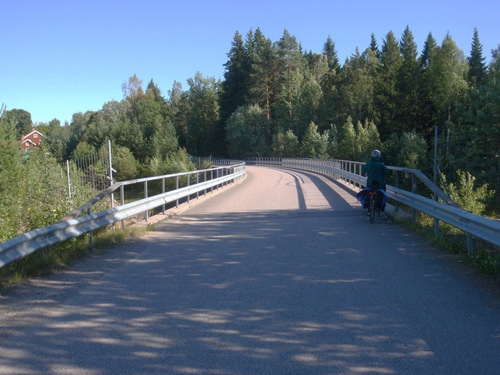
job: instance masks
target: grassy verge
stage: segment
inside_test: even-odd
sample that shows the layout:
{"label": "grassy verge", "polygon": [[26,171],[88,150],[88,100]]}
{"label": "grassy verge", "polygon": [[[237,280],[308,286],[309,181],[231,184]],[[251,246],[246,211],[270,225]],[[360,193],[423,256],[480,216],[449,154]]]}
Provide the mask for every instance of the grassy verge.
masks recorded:
{"label": "grassy verge", "polygon": [[440,222],[439,231],[439,236],[435,236],[433,219],[424,215],[419,215],[415,223],[408,221],[403,221],[403,224],[410,229],[418,233],[445,252],[458,255],[463,261],[500,285],[500,248],[479,239],[474,239],[474,251],[472,255],[468,255],[467,248],[467,235],[463,232],[445,223]]}
{"label": "grassy verge", "polygon": [[154,226],[142,227],[129,226],[123,230],[110,228],[101,230],[94,232],[94,243],[92,249],[89,245],[89,234],[58,244],[42,249],[28,256],[18,260],[0,269],[0,294],[3,288],[4,288],[31,278],[48,275],[54,271],[68,267],[84,258],[92,251],[102,251],[132,239],[141,237]]}

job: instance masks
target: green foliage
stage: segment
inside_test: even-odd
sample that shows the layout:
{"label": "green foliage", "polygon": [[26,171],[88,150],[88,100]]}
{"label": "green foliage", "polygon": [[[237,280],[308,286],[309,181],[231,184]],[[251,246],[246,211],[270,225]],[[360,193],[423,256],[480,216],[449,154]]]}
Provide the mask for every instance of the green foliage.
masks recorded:
{"label": "green foliage", "polygon": [[397,156],[397,165],[408,168],[417,169],[423,169],[427,164],[427,146],[425,141],[423,137],[419,136],[414,132],[405,132],[401,137],[398,144],[399,152]]}
{"label": "green foliage", "polygon": [[356,142],[356,133],[350,116],[342,126],[340,131],[339,154],[339,158],[346,160],[355,160],[358,152]]}
{"label": "green foliage", "polygon": [[8,118],[2,113],[0,119],[0,195],[3,199],[0,199],[0,226],[2,230],[0,233],[0,243],[17,235],[17,223],[19,220],[20,214],[18,206],[19,198],[22,188],[22,181],[21,177],[24,168],[23,163],[23,156],[19,150],[20,143],[17,139],[17,130],[13,120]]}
{"label": "green foliage", "polygon": [[308,127],[305,134],[301,144],[302,149],[301,153],[303,157],[318,158],[327,158],[330,156],[327,154],[328,148],[328,132],[325,132],[322,136],[318,131],[317,125],[311,122]]}
{"label": "green foliage", "polygon": [[23,135],[27,135],[31,131],[33,127],[33,123],[31,118],[31,114],[25,110],[21,109],[14,109],[7,111],[1,115],[8,121],[12,121],[17,131],[17,138],[19,138]]}
{"label": "green foliage", "polygon": [[427,145],[424,138],[413,132],[404,132],[400,137],[394,132],[383,144],[383,156],[387,165],[395,165],[408,168],[417,169],[424,169],[427,165]]}
{"label": "green foliage", "polygon": [[113,176],[115,180],[120,181],[124,181],[132,179],[137,177],[138,173],[138,167],[137,162],[132,153],[127,147],[118,147],[113,149],[113,167],[117,172]]}
{"label": "green foliage", "polygon": [[238,108],[227,121],[226,130],[226,139],[228,146],[228,153],[230,157],[243,159],[252,155],[256,155],[261,154],[266,145],[265,141],[268,122],[266,118],[266,113],[257,105],[250,105]]}
{"label": "green foliage", "polygon": [[[72,183],[72,196],[70,200],[69,196],[66,172],[54,158],[48,155],[41,149],[30,151],[28,158],[14,167],[11,163],[7,172],[6,168],[1,178],[2,187],[6,187],[4,198],[1,202],[0,221],[3,229],[0,236],[2,242],[33,229],[50,225],[56,223],[73,209],[82,204],[95,193],[89,188],[79,184],[79,178],[74,177]],[[14,170],[18,171],[15,176],[9,177]]]}
{"label": "green foliage", "polygon": [[443,176],[444,183],[447,187],[451,198],[461,206],[464,210],[469,211],[477,215],[481,215],[484,213],[486,206],[484,202],[489,198],[493,196],[494,192],[488,189],[487,183],[479,187],[475,184],[476,178],[469,173],[458,170],[457,175],[459,179],[457,184],[446,182],[446,176]]}
{"label": "green foliage", "polygon": [[170,174],[195,170],[195,166],[192,162],[190,157],[188,153],[184,148],[180,148],[179,150],[174,153],[168,156],[165,161],[165,174]]}
{"label": "green foliage", "polygon": [[81,141],[83,142],[79,142],[76,148],[73,153],[73,158],[76,159],[81,159],[89,156],[95,153],[96,152],[95,148],[85,141]]}
{"label": "green foliage", "polygon": [[280,157],[292,157],[298,155],[299,151],[299,143],[298,139],[295,135],[292,130],[288,130],[284,133],[280,131],[274,138],[272,146],[273,155]]}
{"label": "green foliage", "polygon": [[236,32],[232,43],[230,52],[228,53],[229,61],[224,65],[227,71],[223,74],[225,79],[222,85],[221,102],[221,113],[222,121],[226,121],[237,108],[244,105],[249,93],[250,69],[250,59],[245,48],[241,34]]}
{"label": "green foliage", "polygon": [[485,83],[487,79],[487,70],[484,62],[485,60],[482,54],[482,46],[479,40],[478,31],[475,27],[474,31],[470,57],[468,59],[469,65],[468,78],[469,84],[473,87],[479,87]]}
{"label": "green foliage", "polygon": [[219,86],[214,78],[205,78],[199,71],[193,79],[188,79],[189,90],[187,97],[187,102],[189,110],[187,115],[188,125],[188,145],[189,151],[196,155],[210,155],[218,151],[220,141],[224,140],[222,132],[219,126],[220,112],[219,99],[217,91]]}

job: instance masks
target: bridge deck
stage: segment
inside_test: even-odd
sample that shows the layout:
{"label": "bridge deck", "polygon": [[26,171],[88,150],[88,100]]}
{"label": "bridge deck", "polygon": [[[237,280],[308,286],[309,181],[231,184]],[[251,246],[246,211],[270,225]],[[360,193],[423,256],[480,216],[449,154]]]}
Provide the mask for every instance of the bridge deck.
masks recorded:
{"label": "bridge deck", "polygon": [[352,194],[335,182],[310,172],[249,166],[247,178],[226,191],[162,224],[146,237],[109,251],[45,281],[52,293],[32,302],[23,322],[10,321],[12,326],[3,326],[0,342],[0,373],[97,374],[496,374],[500,368],[500,309],[496,298],[475,286],[446,259],[421,238],[387,221],[370,224]]}

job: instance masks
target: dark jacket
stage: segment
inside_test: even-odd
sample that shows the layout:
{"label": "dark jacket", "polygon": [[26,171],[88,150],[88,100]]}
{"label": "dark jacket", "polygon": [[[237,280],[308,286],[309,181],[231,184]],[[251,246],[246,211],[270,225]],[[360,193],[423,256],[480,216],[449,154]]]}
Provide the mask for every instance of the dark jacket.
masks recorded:
{"label": "dark jacket", "polygon": [[386,178],[387,168],[380,157],[373,157],[369,162],[362,167],[362,174],[367,176],[367,187],[371,186],[373,181],[378,181],[379,185],[379,188],[385,191],[386,189]]}

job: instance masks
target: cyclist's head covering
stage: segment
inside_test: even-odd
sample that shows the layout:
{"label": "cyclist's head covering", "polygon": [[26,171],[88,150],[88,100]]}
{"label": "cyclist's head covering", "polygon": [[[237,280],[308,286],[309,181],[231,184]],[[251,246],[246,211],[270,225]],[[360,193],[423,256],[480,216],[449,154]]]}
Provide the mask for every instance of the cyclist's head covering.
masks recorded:
{"label": "cyclist's head covering", "polygon": [[371,154],[371,156],[372,158],[377,157],[381,157],[381,152],[378,150],[373,150]]}

